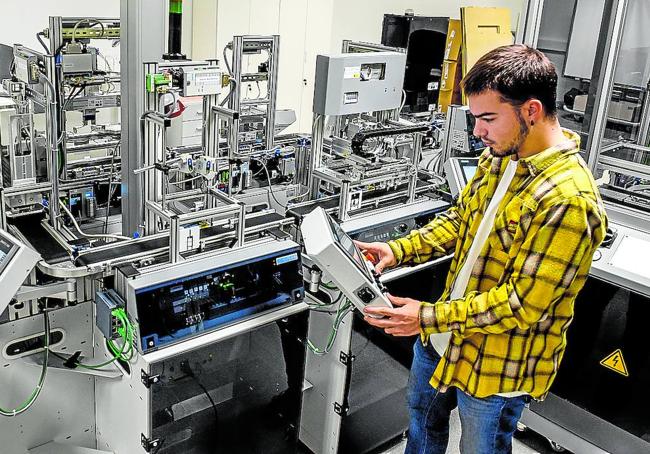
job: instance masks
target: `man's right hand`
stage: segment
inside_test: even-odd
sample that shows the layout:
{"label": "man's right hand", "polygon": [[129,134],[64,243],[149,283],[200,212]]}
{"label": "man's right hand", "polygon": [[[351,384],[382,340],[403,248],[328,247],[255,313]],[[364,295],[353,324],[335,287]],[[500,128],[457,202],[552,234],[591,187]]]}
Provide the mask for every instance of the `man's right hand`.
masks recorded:
{"label": "man's right hand", "polygon": [[386,243],[380,242],[367,243],[356,241],[353,242],[361,249],[364,254],[375,266],[375,271],[380,274],[385,268],[389,268],[396,265],[396,259],[390,246]]}

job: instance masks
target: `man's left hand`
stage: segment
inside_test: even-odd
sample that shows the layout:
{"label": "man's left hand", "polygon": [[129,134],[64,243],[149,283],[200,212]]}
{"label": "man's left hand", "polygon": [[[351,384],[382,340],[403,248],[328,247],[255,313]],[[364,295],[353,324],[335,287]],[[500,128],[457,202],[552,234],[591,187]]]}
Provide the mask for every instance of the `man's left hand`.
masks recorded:
{"label": "man's left hand", "polygon": [[[364,320],[369,324],[376,327],[384,329],[385,332],[394,336],[412,336],[420,333],[419,313],[421,302],[410,298],[402,298],[386,294],[387,297],[395,307],[393,308],[369,306],[363,309],[365,315]],[[385,317],[380,319],[370,317],[367,315],[381,315]]]}

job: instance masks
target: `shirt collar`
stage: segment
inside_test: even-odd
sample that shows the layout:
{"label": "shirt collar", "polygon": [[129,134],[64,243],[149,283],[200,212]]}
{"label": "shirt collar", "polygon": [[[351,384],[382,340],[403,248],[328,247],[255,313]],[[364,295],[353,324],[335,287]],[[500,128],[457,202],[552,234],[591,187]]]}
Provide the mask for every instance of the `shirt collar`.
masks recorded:
{"label": "shirt collar", "polygon": [[562,131],[566,139],[565,141],[526,158],[519,159],[522,166],[526,168],[533,177],[537,175],[560,159],[579,152],[580,146],[580,138],[578,134],[563,127]]}

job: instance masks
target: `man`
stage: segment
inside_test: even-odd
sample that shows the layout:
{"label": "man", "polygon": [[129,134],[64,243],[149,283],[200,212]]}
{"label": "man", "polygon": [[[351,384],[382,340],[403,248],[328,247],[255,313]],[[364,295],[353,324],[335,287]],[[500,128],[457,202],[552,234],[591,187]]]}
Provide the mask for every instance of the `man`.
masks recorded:
{"label": "man", "polygon": [[366,308],[366,315],[383,315],[380,319],[366,316],[366,322],[396,336],[421,335],[421,342],[416,342],[407,398],[411,417],[406,453],[444,453],[447,448],[450,410],[458,406],[462,426],[461,453],[511,453],[512,436],[524,406],[529,399],[543,399],[551,386],[564,352],[567,329],[572,319],[574,302],[587,277],[593,254],[607,230],[604,209],[591,173],[579,153],[579,136],[560,127],[555,110],[557,75],[552,63],[539,51],[522,45],[498,47],[481,58],[461,82],[476,123],[474,133],[489,147],[481,157],[476,174],[462,192],[456,205],[421,229],[389,243],[358,243],[375,258],[377,271],[400,264],[422,262],[454,252],[445,290],[439,301],[434,304],[388,295],[395,308]]}

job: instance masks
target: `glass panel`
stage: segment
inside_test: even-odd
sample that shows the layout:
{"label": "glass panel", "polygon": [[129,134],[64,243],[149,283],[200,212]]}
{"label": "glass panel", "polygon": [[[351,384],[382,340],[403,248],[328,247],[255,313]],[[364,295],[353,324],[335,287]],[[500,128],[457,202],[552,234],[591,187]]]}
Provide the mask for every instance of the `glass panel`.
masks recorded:
{"label": "glass panel", "polygon": [[647,94],[648,80],[650,76],[650,29],[647,25],[647,19],[650,15],[650,3],[646,0],[629,0],[627,12],[623,29],[623,34],[619,52],[617,56],[617,63],[612,96],[608,109],[608,121],[602,146],[623,140],[638,142],[641,132],[641,115]]}
{"label": "glass panel", "polygon": [[[606,200],[641,211],[650,212],[648,202],[650,178],[650,150],[642,147],[648,146],[648,117],[648,85],[650,77],[650,30],[646,23],[650,13],[650,3],[646,0],[629,0],[624,26],[620,50],[617,56],[617,64],[612,97],[608,106],[608,120],[603,140],[599,145],[600,153],[596,175],[602,178],[601,192]],[[639,144],[633,145],[626,142]]]}
{"label": "glass panel", "polygon": [[159,383],[152,386],[152,421],[153,437],[163,441],[158,453],[210,454],[216,452],[239,453],[298,453],[307,452],[297,443],[297,436],[304,371],[305,350],[304,343],[307,329],[308,313],[304,312],[195,351],[152,365],[152,373],[161,375]]}
{"label": "glass panel", "polygon": [[[646,345],[638,340],[645,338],[646,327],[645,322],[650,316],[650,299],[590,277],[575,304],[575,318],[570,326],[567,337],[567,349],[556,380],[551,389],[553,393],[605,420],[645,440],[650,442],[650,419],[647,414],[647,409],[650,404],[650,396],[647,392],[647,385],[650,381],[650,362]],[[620,356],[611,355],[620,349]]]}
{"label": "glass panel", "polygon": [[[558,75],[557,97],[558,115],[561,126],[581,134],[581,142],[583,149],[587,141],[587,133],[589,125],[584,123],[584,114],[591,70],[581,72],[573,69],[574,63],[573,52],[576,42],[571,30],[579,25],[574,20],[574,15],[577,5],[577,0],[545,0],[543,7],[540,25],[537,48],[545,54],[555,65]],[[582,57],[590,68],[593,64],[594,55],[587,52]],[[591,27],[599,27],[599,21],[591,23]]]}

